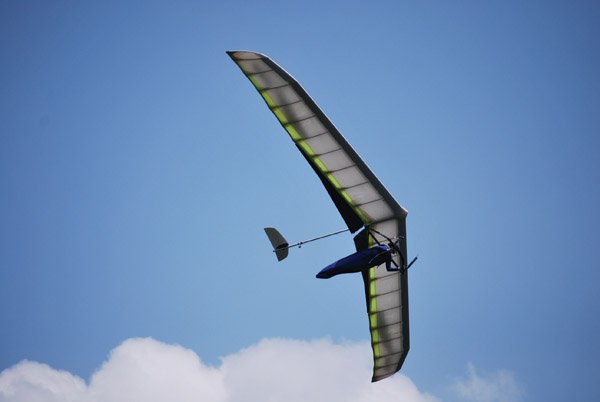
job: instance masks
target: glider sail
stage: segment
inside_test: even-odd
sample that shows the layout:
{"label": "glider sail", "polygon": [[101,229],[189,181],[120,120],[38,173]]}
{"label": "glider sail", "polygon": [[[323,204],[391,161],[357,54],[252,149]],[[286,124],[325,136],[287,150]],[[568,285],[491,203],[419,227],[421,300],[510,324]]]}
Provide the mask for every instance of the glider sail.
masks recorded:
{"label": "glider sail", "polygon": [[[364,228],[355,238],[355,245],[358,251],[380,243],[388,243],[390,239],[399,239],[400,255],[396,254],[394,258],[397,266],[406,267],[405,219],[408,212],[399,205],[341,134],[295,79],[265,55],[246,51],[229,51],[229,55],[259,92],[268,106],[320,179],[348,227],[352,233]],[[400,369],[409,350],[408,296],[407,273],[389,272],[384,269],[371,268],[363,274],[374,361],[373,382],[390,376]]]}

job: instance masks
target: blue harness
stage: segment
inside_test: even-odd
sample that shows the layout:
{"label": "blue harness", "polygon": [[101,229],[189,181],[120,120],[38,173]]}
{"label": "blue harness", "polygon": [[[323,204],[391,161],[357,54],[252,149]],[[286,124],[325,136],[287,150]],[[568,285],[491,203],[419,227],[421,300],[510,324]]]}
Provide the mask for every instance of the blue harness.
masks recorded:
{"label": "blue harness", "polygon": [[322,279],[327,279],[339,274],[354,273],[362,271],[385,263],[387,271],[395,271],[399,269],[391,267],[392,255],[390,248],[386,245],[380,245],[354,253],[335,262],[322,269],[315,277]]}

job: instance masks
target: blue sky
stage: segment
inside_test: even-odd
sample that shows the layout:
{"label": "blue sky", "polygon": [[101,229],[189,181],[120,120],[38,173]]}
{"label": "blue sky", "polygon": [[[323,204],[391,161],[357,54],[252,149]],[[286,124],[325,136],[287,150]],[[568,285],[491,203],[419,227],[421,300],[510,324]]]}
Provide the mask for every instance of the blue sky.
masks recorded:
{"label": "blue sky", "polygon": [[267,107],[224,51],[248,49],[267,54],[298,79],[395,197],[408,211],[408,251],[420,258],[410,276],[411,350],[402,371],[420,390],[444,401],[471,400],[451,385],[475,372],[491,381],[497,373],[509,373],[521,392],[511,400],[552,401],[597,399],[600,322],[598,297],[600,144],[600,6],[594,2],[341,2],[122,2],[4,1],[0,6],[0,191],[0,372],[28,359],[88,380],[118,345],[131,338],[146,337],[192,350],[209,366],[219,366],[224,358],[270,338],[312,341],[326,338],[336,345],[369,340],[361,278],[350,276],[319,282],[313,277],[323,266],[353,250],[350,236],[340,236],[294,250],[287,261],[277,264],[261,228],[276,225],[292,242],[345,227],[323,188]]}

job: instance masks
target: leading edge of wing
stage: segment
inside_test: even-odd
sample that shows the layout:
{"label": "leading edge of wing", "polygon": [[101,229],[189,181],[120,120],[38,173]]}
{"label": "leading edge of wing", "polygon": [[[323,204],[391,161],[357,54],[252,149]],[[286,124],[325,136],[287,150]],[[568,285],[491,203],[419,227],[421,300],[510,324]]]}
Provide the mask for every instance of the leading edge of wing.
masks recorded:
{"label": "leading edge of wing", "polygon": [[267,104],[269,108],[292,139],[321,180],[352,233],[364,225],[396,216],[401,217],[406,216],[406,210],[400,206],[333,124],[294,78],[267,56],[259,53],[247,51],[228,51],[227,53],[252,83]]}

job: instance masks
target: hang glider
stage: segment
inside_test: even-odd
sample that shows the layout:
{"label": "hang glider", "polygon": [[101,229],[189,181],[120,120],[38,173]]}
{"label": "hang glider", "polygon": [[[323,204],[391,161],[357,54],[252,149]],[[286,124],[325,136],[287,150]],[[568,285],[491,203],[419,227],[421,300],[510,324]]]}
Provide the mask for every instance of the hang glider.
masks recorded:
{"label": "hang glider", "polygon": [[[352,234],[362,229],[354,238],[355,248],[359,251],[380,244],[387,243],[389,239],[400,239],[397,243],[399,249],[393,259],[396,266],[407,268],[406,227],[405,223],[407,211],[400,206],[336,128],[296,80],[267,56],[250,51],[229,51],[228,54],[258,91],[268,106],[322,182]],[[362,272],[363,277],[374,360],[372,382],[378,381],[392,375],[401,368],[409,349],[408,274],[374,268]],[[287,248],[277,254],[278,259],[287,257]]]}

